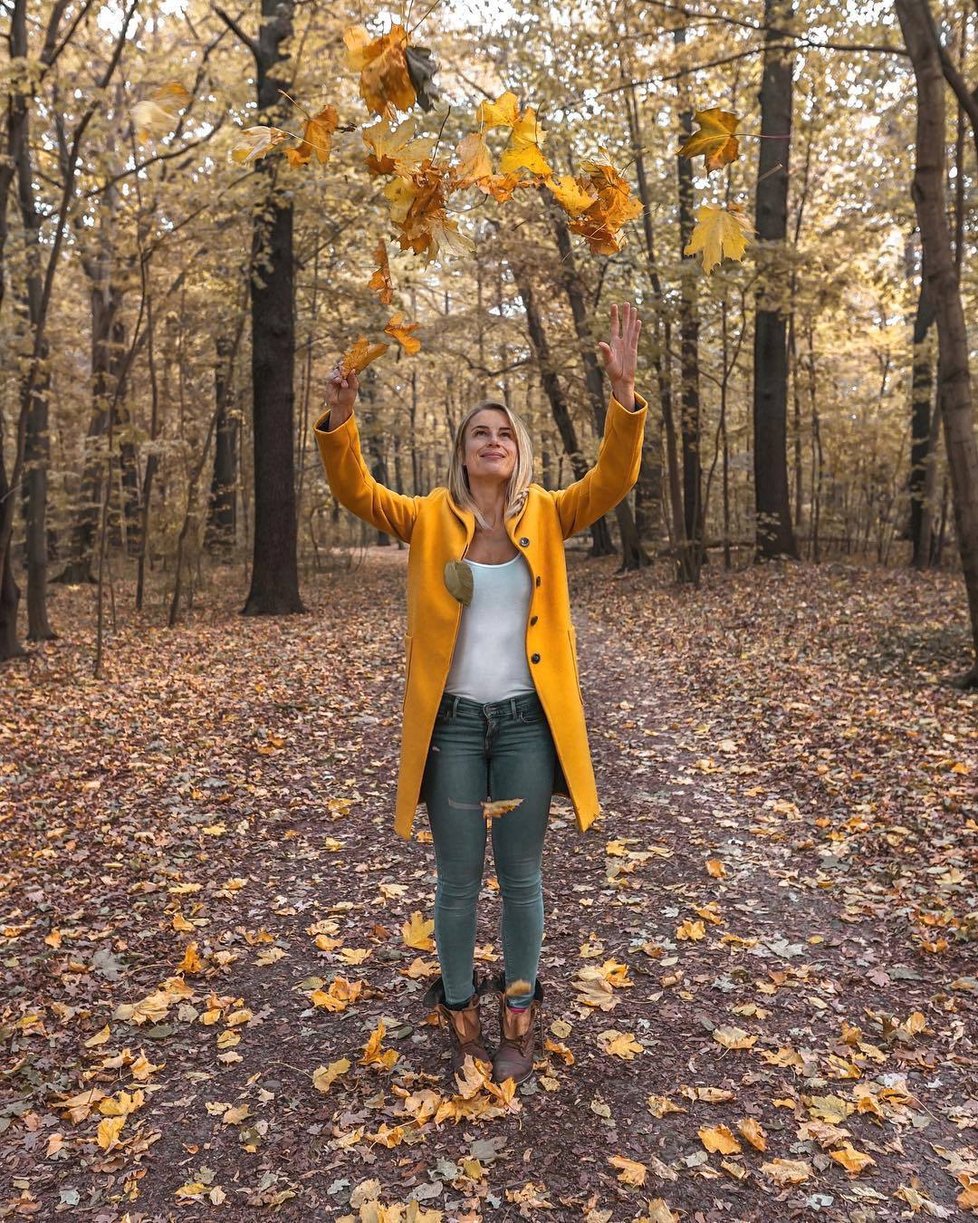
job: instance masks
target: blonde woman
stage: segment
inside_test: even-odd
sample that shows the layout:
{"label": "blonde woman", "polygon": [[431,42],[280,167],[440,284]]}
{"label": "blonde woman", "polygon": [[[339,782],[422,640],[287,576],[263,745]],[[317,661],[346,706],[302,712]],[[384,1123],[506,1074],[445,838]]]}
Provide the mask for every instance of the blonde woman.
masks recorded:
{"label": "blonde woman", "polygon": [[[532,440],[516,413],[494,400],[472,407],[460,424],[450,457],[448,483],[422,496],[403,496],[375,482],[364,462],[353,412],[359,381],[334,369],[327,383],[326,409],[314,429],[330,487],[336,500],[370,524],[408,543],[406,691],[394,827],[409,840],[417,805],[424,802],[432,834],[437,880],[433,923],[441,974],[425,996],[449,1031],[453,1073],[469,1055],[493,1065],[493,1080],[529,1077],[544,990],[538,976],[544,921],[541,864],[552,794],[568,795],[581,833],[600,813],[584,718],[565,566],[564,541],[612,509],[630,490],[638,475],[648,403],[634,392],[640,320],[632,304],[611,307],[610,338],[598,345],[613,389],[596,466],[567,488],[550,492],[532,481]],[[474,973],[477,908],[489,828],[502,906],[501,929],[504,969],[492,982],[499,1004],[500,1038],[492,1058],[483,1041],[478,1000],[487,987]],[[518,799],[515,808],[487,817],[484,803]]]}

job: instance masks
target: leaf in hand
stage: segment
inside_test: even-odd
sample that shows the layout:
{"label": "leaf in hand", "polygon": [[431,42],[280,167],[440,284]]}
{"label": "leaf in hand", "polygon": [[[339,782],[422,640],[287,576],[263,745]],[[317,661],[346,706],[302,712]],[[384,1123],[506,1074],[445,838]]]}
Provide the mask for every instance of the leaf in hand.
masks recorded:
{"label": "leaf in hand", "polygon": [[364,336],[360,336],[352,346],[346,350],[340,361],[340,370],[344,378],[353,372],[359,373],[375,360],[386,352],[389,346],[385,343],[371,344]]}
{"label": "leaf in hand", "polygon": [[421,348],[421,342],[412,333],[418,328],[419,324],[405,322],[401,313],[399,312],[390,318],[385,328],[385,333],[389,335],[401,345],[407,355],[415,355]]}
{"label": "leaf in hand", "polygon": [[154,91],[148,98],[136,104],[133,108],[131,114],[136,140],[140,143],[170,134],[176,125],[178,111],[188,104],[192,96],[180,82],[170,82]]}
{"label": "leaf in hand", "polygon": [[320,164],[327,164],[330,155],[332,136],[339,124],[339,116],[334,106],[327,105],[316,115],[307,119],[302,140],[297,147],[290,147],[285,150],[286,157],[293,167],[304,165],[315,155]]}
{"label": "leaf in hand", "polygon": [[736,115],[718,108],[696,111],[693,117],[701,128],[689,136],[679,151],[679,155],[691,158],[703,154],[707,172],[720,168],[736,159],[739,151],[739,143],[734,134],[739,121]]}
{"label": "leaf in hand", "polygon": [[748,242],[748,235],[753,232],[753,227],[744,213],[733,205],[728,210],[718,206],[702,206],[697,209],[697,222],[693,230],[690,241],[684,249],[684,254],[693,255],[702,251],[702,265],[705,272],[709,272],[725,258],[742,261]]}
{"label": "leaf in hand", "polygon": [[392,302],[393,294],[393,288],[386,245],[382,238],[375,249],[374,257],[377,267],[370,279],[368,287],[377,293],[381,303],[387,305]]}

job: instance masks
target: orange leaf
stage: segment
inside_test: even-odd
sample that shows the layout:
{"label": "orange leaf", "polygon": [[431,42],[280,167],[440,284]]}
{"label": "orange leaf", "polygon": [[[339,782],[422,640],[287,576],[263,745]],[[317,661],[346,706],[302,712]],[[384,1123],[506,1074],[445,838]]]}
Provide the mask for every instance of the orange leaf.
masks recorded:
{"label": "orange leaf", "polygon": [[703,1127],[698,1130],[698,1134],[703,1145],[707,1151],[725,1154],[739,1154],[743,1148],[737,1139],[726,1125],[720,1125],[715,1127]]}
{"label": "orange leaf", "polygon": [[353,26],[344,33],[350,67],[360,70],[360,92],[369,110],[380,116],[393,118],[395,110],[407,111],[416,103],[417,96],[409,74],[406,54],[408,42],[407,33],[402,25],[394,24],[388,34],[371,41],[363,27]]}
{"label": "orange leaf", "polygon": [[707,172],[720,168],[738,158],[739,142],[733,134],[738,124],[738,117],[717,107],[695,112],[693,118],[700,126],[700,130],[690,135],[679,151],[679,155],[691,158],[703,154]]}
{"label": "orange leaf", "polygon": [[385,334],[389,335],[401,345],[407,355],[415,355],[421,348],[421,342],[412,334],[420,325],[416,323],[406,323],[403,319],[402,313],[398,312],[390,319],[385,327]]}
{"label": "orange leaf", "polygon": [[376,291],[382,304],[390,305],[393,295],[393,288],[386,246],[383,240],[379,240],[374,255],[377,268],[372,275],[368,284],[369,289]]}
{"label": "orange leaf", "polygon": [[520,798],[507,800],[485,801],[481,804],[484,817],[487,823],[491,823],[492,819],[497,818],[516,808],[521,805],[524,800]]}
{"label": "orange leaf", "polygon": [[339,124],[338,113],[333,106],[327,105],[315,116],[307,119],[302,140],[298,146],[286,148],[285,153],[290,164],[294,167],[307,164],[314,153],[320,164],[326,164],[329,160],[332,136]]}
{"label": "orange leaf", "polygon": [[359,373],[375,360],[386,352],[389,346],[383,343],[375,344],[370,344],[366,337],[360,336],[356,341],[343,355],[340,362],[340,370],[345,377],[353,372]]}

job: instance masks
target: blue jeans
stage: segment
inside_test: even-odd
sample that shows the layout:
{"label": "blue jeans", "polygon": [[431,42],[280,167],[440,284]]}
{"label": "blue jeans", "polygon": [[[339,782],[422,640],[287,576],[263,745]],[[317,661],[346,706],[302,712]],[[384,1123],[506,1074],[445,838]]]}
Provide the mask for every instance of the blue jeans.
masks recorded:
{"label": "blue jeans", "polygon": [[521,806],[491,820],[493,855],[502,903],[502,942],[507,986],[520,978],[529,984],[531,992],[509,997],[513,1005],[528,1002],[533,996],[543,937],[542,853],[553,789],[555,748],[539,697],[534,692],[485,705],[446,693],[439,704],[421,790],[427,808],[435,852],[437,879],[434,916],[436,945],[447,1003],[463,1004],[471,997],[476,929],[476,907],[484,870],[487,828],[482,801],[522,798]]}

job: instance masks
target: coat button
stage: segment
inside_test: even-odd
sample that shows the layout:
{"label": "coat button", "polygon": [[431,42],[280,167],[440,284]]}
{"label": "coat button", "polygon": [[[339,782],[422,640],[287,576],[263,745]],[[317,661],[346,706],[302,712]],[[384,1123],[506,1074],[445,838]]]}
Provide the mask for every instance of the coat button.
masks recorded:
{"label": "coat button", "polygon": [[536,624],[538,620],[538,616],[534,615],[535,616],[532,616],[530,620],[530,624],[531,626]]}
{"label": "coat button", "polygon": [[541,584],[541,577],[538,575],[535,580],[535,584],[538,588]]}
{"label": "coat button", "polygon": [[529,546],[530,540],[525,536],[520,538],[519,543],[520,547],[525,547]]}
{"label": "coat button", "polygon": [[531,662],[535,663],[539,663],[540,659],[539,653],[534,653],[531,657]]}

